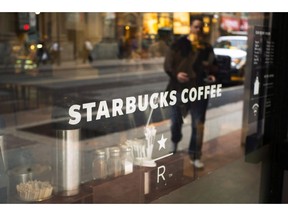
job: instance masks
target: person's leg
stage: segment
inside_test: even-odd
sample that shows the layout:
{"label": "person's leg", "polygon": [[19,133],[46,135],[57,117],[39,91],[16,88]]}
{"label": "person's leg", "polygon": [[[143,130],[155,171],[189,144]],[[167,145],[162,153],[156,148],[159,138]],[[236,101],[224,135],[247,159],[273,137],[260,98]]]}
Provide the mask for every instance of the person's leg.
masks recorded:
{"label": "person's leg", "polygon": [[203,137],[204,133],[204,122],[198,120],[194,120],[192,121],[196,123],[193,123],[192,130],[191,138],[189,146],[189,154],[192,160],[200,159],[202,154],[201,150],[202,150]]}
{"label": "person's leg", "polygon": [[191,117],[191,125],[192,131],[189,146],[189,150],[188,150],[191,160],[200,160],[202,153],[202,148],[204,133],[204,128],[206,112],[207,107],[208,103],[208,100],[204,100],[206,101],[202,101],[192,102],[194,103],[191,107],[190,111]]}
{"label": "person's leg", "polygon": [[173,144],[173,153],[176,153],[177,151],[178,144],[182,138],[182,131],[183,120],[181,111],[181,107],[177,105],[175,105],[171,107],[171,140]]}

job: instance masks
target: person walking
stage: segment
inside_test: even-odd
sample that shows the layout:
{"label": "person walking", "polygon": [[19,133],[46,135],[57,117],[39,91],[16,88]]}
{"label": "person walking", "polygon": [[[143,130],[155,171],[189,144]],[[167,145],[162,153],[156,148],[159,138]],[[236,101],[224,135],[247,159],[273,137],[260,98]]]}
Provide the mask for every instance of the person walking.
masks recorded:
{"label": "person walking", "polygon": [[93,61],[92,53],[93,49],[93,46],[90,40],[86,39],[83,46],[83,63],[87,63],[86,62],[88,59],[89,63],[92,63]]}
{"label": "person walking", "polygon": [[181,37],[173,42],[166,54],[164,62],[164,69],[170,79],[167,88],[168,91],[177,90],[177,101],[175,105],[171,107],[171,140],[173,144],[173,153],[177,153],[177,147],[183,136],[182,132],[183,118],[185,118],[188,113],[190,113],[192,119],[191,124],[192,131],[188,151],[192,164],[197,168],[203,168],[204,164],[201,160],[205,118],[208,103],[208,99],[195,100],[194,102],[189,101],[186,103],[181,102],[180,95],[182,91],[187,88],[190,89],[194,87],[196,88],[210,84],[216,81],[216,79],[214,75],[217,70],[217,62],[211,45],[203,40],[203,23],[201,17],[195,17],[191,22],[190,34]]}
{"label": "person walking", "polygon": [[60,56],[61,48],[59,42],[53,42],[50,49],[51,55],[51,60],[53,64],[55,63],[60,64],[61,62],[61,54]]}

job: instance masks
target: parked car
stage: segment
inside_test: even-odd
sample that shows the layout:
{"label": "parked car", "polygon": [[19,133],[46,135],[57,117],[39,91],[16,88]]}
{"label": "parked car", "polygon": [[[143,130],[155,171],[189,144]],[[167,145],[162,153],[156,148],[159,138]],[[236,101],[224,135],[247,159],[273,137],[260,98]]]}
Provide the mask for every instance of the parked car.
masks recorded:
{"label": "parked car", "polygon": [[230,83],[234,81],[243,82],[244,78],[246,61],[247,51],[247,36],[220,36],[216,41],[214,45],[214,52],[220,66],[220,69],[217,75],[217,79],[222,83]]}

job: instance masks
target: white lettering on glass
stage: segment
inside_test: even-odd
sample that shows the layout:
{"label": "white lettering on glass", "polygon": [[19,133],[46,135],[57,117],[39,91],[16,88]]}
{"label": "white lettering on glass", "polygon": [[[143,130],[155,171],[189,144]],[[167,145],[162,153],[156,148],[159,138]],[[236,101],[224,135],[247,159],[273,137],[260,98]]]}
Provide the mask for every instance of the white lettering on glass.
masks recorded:
{"label": "white lettering on glass", "polygon": [[82,118],[81,113],[86,114],[86,121],[89,122],[93,120],[93,113],[96,113],[94,120],[99,120],[102,118],[107,118],[114,117],[126,114],[132,114],[137,111],[144,112],[149,108],[154,109],[166,107],[175,105],[177,103],[177,99],[181,100],[180,102],[184,103],[193,102],[197,100],[203,100],[208,98],[212,98],[221,97],[222,93],[222,84],[211,84],[213,85],[200,86],[197,88],[193,87],[184,89],[180,92],[180,98],[177,97],[177,92],[176,90],[161,92],[157,92],[153,93],[149,96],[148,94],[142,95],[138,95],[137,97],[131,96],[124,99],[119,98],[115,99],[112,99],[112,102],[103,100],[98,103],[94,102],[85,103],[81,105],[79,104],[75,104],[71,105],[68,112],[70,117],[69,122],[70,125],[76,125],[80,122]]}

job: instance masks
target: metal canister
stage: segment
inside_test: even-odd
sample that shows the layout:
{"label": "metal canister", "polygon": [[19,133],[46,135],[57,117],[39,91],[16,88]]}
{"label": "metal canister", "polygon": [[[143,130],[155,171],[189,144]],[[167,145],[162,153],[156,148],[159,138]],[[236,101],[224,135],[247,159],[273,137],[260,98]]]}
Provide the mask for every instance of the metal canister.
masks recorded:
{"label": "metal canister", "polygon": [[52,112],[53,126],[55,130],[56,139],[55,166],[55,181],[54,179],[55,190],[59,195],[68,196],[79,194],[80,178],[80,132],[81,126],[80,124],[72,125],[69,122],[70,117],[69,113],[69,109],[75,102],[72,97],[70,97],[64,94],[59,94],[58,93],[54,95],[53,100],[54,105]]}
{"label": "metal canister", "polygon": [[80,178],[80,152],[79,133],[79,129],[74,129],[72,130],[57,130],[56,133],[57,138],[56,139],[56,183],[56,189],[61,195],[68,196],[75,195],[79,192]]}
{"label": "metal canister", "polygon": [[4,140],[3,130],[5,126],[5,124],[4,120],[3,120],[0,115],[0,203],[7,203],[8,201],[9,182],[9,180],[6,171],[7,168],[5,155],[4,148]]}

